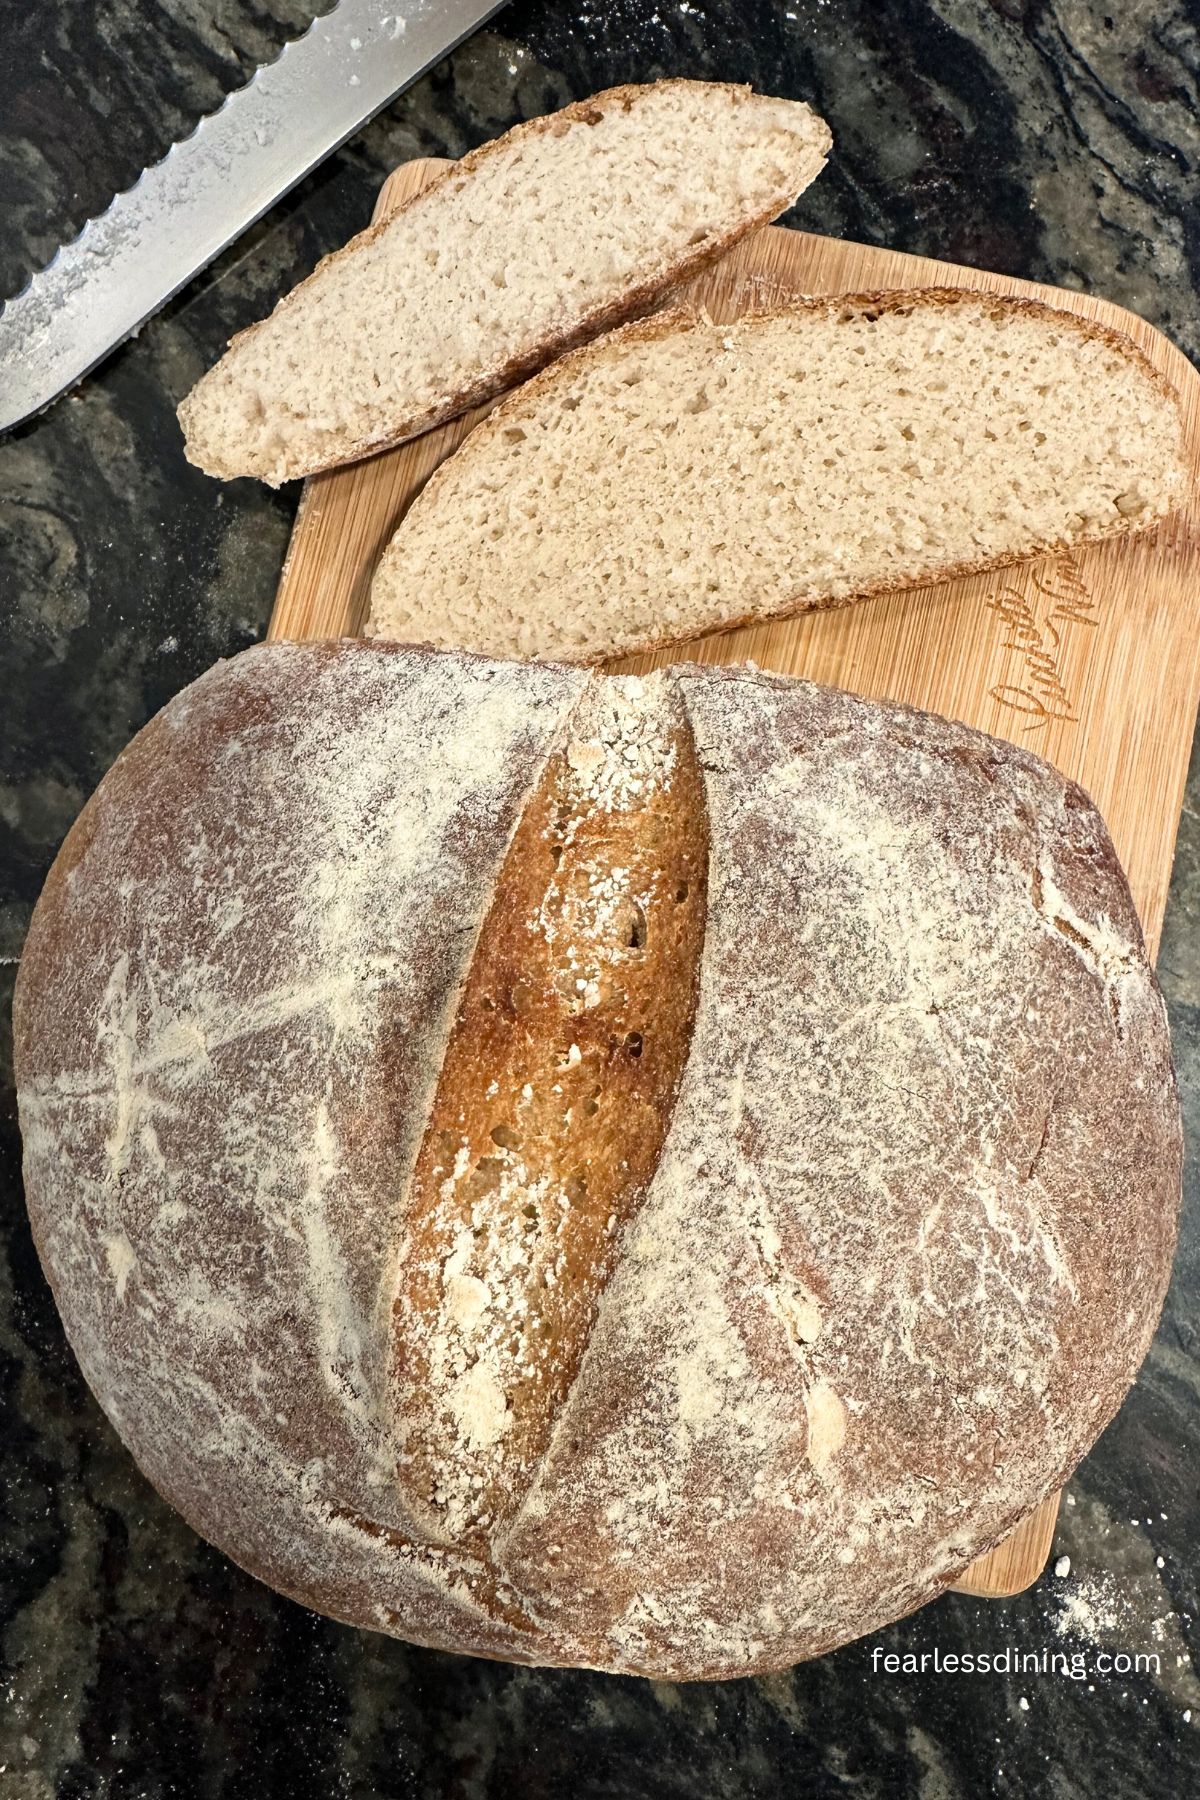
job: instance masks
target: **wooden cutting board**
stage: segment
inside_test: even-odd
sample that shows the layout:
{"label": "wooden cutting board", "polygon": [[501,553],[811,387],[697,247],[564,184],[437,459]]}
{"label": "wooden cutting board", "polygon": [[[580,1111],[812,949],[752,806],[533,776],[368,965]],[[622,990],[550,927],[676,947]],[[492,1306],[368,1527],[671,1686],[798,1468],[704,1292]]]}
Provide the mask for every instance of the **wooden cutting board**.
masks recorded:
{"label": "wooden cutting board", "polygon": [[[612,665],[635,672],[669,661],[742,662],[936,710],[1034,750],[1087,788],[1101,807],[1124,862],[1152,953],[1159,941],[1200,686],[1200,492],[1195,486],[1190,509],[1151,536],[828,612],[709,637],[688,646]],[[305,485],[268,635],[273,640],[360,635],[376,560],[415,493],[488,409],[480,409],[450,425],[362,464],[313,478]],[[686,291],[720,323],[772,298],[935,285],[972,288],[1037,298],[1114,326],[1136,341],[1183,395],[1195,477],[1200,481],[1200,377],[1172,345],[1144,321],[1105,300],[936,261],[771,227],[752,238]],[[956,1584],[962,1591],[996,1597],[1017,1593],[1038,1578],[1049,1552],[1059,1502],[1055,1496]],[[446,165],[419,159],[395,172],[381,190],[375,217],[389,213]]]}

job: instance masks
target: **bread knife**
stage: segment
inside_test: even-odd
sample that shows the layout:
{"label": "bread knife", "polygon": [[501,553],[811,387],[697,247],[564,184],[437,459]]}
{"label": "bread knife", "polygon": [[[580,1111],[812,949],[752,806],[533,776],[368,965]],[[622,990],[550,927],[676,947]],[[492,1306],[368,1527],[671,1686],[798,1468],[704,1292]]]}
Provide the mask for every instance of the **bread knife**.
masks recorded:
{"label": "bread knife", "polygon": [[303,177],[389,102],[501,7],[505,0],[341,0],[221,105],[65,245],[0,312],[0,433],[39,412],[83,378]]}

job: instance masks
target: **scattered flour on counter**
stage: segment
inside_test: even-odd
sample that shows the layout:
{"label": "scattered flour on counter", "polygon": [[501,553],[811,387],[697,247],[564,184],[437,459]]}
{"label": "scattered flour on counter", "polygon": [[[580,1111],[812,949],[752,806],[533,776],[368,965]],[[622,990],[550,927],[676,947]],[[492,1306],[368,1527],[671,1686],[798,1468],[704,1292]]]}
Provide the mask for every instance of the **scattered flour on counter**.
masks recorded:
{"label": "scattered flour on counter", "polygon": [[1068,1591],[1055,1597],[1059,1611],[1051,1623],[1058,1637],[1082,1639],[1091,1644],[1100,1644],[1109,1636],[1132,1622],[1133,1614],[1117,1583],[1109,1577],[1096,1575],[1079,1578]]}

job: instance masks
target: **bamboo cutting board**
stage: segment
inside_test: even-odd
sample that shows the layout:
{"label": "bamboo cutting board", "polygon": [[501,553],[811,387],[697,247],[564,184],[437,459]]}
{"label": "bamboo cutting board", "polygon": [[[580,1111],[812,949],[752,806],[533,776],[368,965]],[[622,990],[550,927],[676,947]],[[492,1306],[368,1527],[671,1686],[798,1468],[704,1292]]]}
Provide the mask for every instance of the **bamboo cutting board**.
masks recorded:
{"label": "bamboo cutting board", "polygon": [[[636,672],[670,661],[743,662],[938,711],[1036,751],[1090,791],[1106,818],[1129,878],[1152,954],[1157,951],[1200,687],[1200,495],[1195,482],[1188,510],[1148,537],[769,625],[742,629],[612,666]],[[408,504],[436,466],[456,449],[486,408],[362,464],[313,478],[305,486],[268,634],[271,640],[360,635],[375,563]],[[686,291],[720,323],[764,301],[794,295],[939,286],[967,287],[1037,298],[1104,322],[1132,336],[1183,396],[1195,478],[1200,482],[1200,377],[1174,347],[1143,320],[1103,300],[945,263],[771,227],[749,240]],[[997,1597],[1017,1593],[1038,1578],[1049,1552],[1059,1502],[1054,1496],[955,1585],[965,1592]],[[375,217],[393,210],[445,165],[420,159],[396,171],[381,190]]]}

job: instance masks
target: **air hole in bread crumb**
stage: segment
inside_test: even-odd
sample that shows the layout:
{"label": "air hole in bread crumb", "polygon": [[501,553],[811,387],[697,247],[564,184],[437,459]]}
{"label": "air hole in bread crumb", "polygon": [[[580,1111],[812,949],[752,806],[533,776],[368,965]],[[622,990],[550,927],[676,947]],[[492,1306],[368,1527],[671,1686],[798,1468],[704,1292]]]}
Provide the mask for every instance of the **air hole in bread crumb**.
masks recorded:
{"label": "air hole in bread crumb", "polygon": [[688,899],[690,888],[688,882],[684,881],[678,884],[675,894],[675,900],[676,904],[680,904],[684,902]]}
{"label": "air hole in bread crumb", "polygon": [[628,933],[627,940],[629,947],[636,948],[644,948],[647,942],[648,932],[646,916],[644,910],[640,904],[634,903],[633,914]]}
{"label": "air hole in bread crumb", "polygon": [[644,1043],[643,1033],[632,1031],[625,1036],[625,1047],[631,1056],[637,1058],[641,1056]]}
{"label": "air hole in bread crumb", "polygon": [[520,1149],[521,1141],[517,1133],[504,1123],[499,1123],[492,1128],[489,1135],[494,1143],[501,1147],[515,1151]]}

